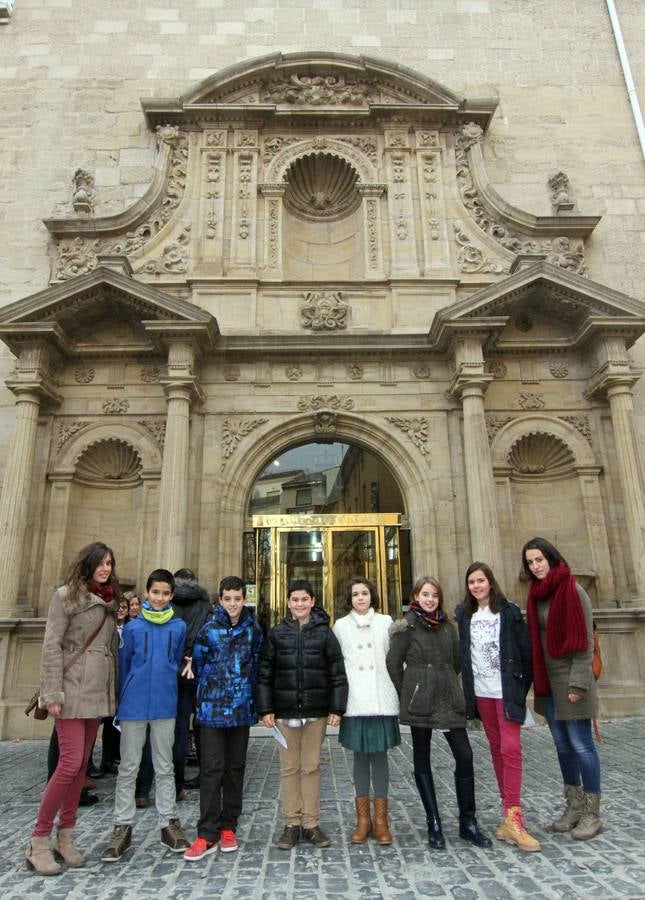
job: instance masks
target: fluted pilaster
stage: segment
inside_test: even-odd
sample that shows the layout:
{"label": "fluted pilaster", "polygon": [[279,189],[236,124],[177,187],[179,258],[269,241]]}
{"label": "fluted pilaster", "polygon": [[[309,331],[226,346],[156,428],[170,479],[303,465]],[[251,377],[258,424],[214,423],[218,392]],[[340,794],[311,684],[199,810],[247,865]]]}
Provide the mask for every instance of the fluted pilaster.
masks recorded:
{"label": "fluted pilaster", "polygon": [[157,564],[172,571],[187,565],[186,553],[187,549],[186,531],[187,527],[188,491],[189,423],[192,386],[181,384],[170,384],[166,386],[167,404],[167,415],[160,488],[159,509],[159,523],[157,537]]}
{"label": "fluted pilaster", "polygon": [[39,392],[34,388],[13,387],[14,392],[17,396],[15,429],[9,450],[0,500],[0,617],[11,617],[17,615],[17,597],[20,585],[29,493],[29,485],[33,465],[40,404]]}

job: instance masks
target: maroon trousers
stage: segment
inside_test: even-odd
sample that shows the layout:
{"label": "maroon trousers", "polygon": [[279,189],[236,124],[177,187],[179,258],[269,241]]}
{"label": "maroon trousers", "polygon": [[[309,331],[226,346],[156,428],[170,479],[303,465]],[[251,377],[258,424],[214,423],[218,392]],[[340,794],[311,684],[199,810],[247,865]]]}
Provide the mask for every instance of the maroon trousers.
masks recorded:
{"label": "maroon trousers", "polygon": [[503,809],[504,817],[511,807],[519,807],[521,803],[522,764],[521,727],[519,723],[505,719],[503,709],[503,701],[499,699],[476,697],[477,710],[481,719],[489,744]]}

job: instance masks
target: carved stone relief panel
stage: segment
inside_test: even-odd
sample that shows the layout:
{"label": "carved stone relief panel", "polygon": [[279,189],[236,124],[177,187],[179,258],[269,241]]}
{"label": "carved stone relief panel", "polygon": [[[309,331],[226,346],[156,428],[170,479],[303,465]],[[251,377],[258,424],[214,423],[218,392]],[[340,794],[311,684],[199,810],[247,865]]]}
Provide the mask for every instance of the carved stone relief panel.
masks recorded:
{"label": "carved stone relief panel", "polygon": [[[422,132],[428,143],[421,146],[438,148],[433,152],[424,151],[417,153],[417,176],[419,184],[419,194],[424,253],[424,270],[449,268],[450,262],[450,253],[446,223],[446,215],[443,182],[443,168],[441,151],[439,147],[438,134],[434,132]],[[421,143],[417,134],[417,146]]]}
{"label": "carved stone relief panel", "polygon": [[302,327],[315,331],[322,331],[327,330],[331,331],[344,330],[347,326],[349,311],[349,306],[343,299],[340,291],[311,291],[306,293],[300,310]]}
{"label": "carved stone relief panel", "polygon": [[391,275],[417,275],[419,270],[417,255],[410,173],[410,153],[401,134],[385,131],[386,145],[390,145],[385,154],[388,176],[388,210],[390,230],[391,256]]}

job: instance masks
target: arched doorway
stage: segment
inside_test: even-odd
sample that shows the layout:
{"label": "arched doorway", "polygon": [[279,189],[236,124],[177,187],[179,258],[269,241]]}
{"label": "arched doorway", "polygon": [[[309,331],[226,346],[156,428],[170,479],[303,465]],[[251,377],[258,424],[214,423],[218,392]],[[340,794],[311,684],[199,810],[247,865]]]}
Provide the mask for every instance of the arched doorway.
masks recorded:
{"label": "arched doorway", "polygon": [[318,599],[333,620],[345,612],[345,587],[349,578],[361,575],[377,583],[384,610],[397,617],[408,595],[411,580],[410,543],[404,499],[392,472],[378,456],[358,444],[335,442],[308,442],[289,449],[268,463],[254,483],[247,506],[244,557],[244,576],[249,586],[249,598],[257,603],[258,616],[263,625],[275,624],[285,613],[288,584],[294,579],[304,578],[311,582]]}

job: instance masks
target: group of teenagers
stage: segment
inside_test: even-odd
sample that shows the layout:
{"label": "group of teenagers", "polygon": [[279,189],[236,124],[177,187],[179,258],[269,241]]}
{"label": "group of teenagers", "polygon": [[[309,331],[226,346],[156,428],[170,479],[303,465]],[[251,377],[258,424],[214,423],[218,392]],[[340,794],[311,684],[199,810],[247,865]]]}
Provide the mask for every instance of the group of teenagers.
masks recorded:
{"label": "group of teenagers", "polygon": [[[388,750],[401,743],[400,724],[410,726],[414,779],[425,811],[429,848],[446,849],[431,764],[432,731],[442,731],[453,756],[460,839],[482,848],[493,846],[477,823],[473,758],[466,720],[480,718],[488,741],[503,812],[494,836],[531,853],[542,848],[526,828],[521,803],[522,767],[521,728],[527,717],[526,697],[533,684],[536,710],[547,718],[562,773],[565,809],[549,828],[584,841],[600,833],[600,764],[591,729],[598,705],[592,665],[594,643],[591,601],[556,547],[546,539],[535,537],[522,549],[522,565],[530,585],[525,615],[504,596],[488,564],[474,561],[465,574],[465,597],[455,611],[456,625],[449,621],[439,580],[423,575],[414,584],[408,609],[397,622],[379,611],[377,588],[365,577],[352,578],[346,588],[346,613],[332,625],[306,579],[289,584],[286,617],[265,635],[246,601],[245,582],[236,576],[224,577],[209,617],[192,636],[173,606],[174,576],[163,568],[149,574],[140,613],[123,628],[116,628],[120,594],[113,551],[103,543],[91,543],[77,555],[66,582],[52,596],[44,638],[39,705],[53,715],[59,747],[59,762],[45,789],[26,854],[27,864],[41,875],[52,875],[86,863],[73,834],[86,768],[101,720],[111,716],[120,732],[120,759],[116,785],[113,831],[101,857],[104,862],[118,862],[131,846],[135,812],[135,786],[144,743],[149,735],[156,784],[155,801],[162,846],[194,862],[212,853],[236,851],[250,728],[259,721],[273,732],[279,747],[283,828],[276,847],[290,851],[300,840],[322,849],[331,843],[320,824],[320,756],[328,725],[339,726],[338,741],[353,754],[356,821],[350,842],[391,845]],[[178,817],[173,752],[181,693],[189,685],[195,697],[194,721],[199,745],[200,814],[193,843],[186,839]]]}

